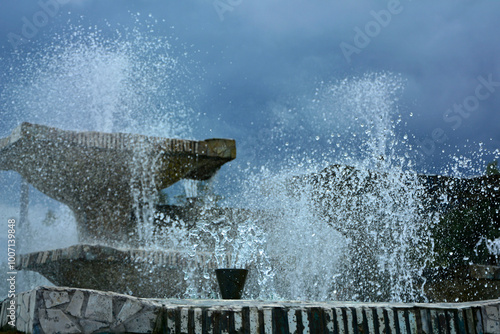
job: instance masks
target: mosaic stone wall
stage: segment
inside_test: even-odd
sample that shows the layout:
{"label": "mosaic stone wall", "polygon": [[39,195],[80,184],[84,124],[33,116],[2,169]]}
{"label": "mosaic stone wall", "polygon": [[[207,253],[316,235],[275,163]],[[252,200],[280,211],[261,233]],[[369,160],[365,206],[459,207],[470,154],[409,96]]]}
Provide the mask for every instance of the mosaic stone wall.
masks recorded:
{"label": "mosaic stone wall", "polygon": [[[40,287],[16,296],[16,330],[28,333],[207,333],[394,333],[467,333],[476,334],[483,333],[496,334],[500,333],[500,300],[495,300],[471,303],[437,304],[361,303],[337,302],[322,303],[281,301],[211,300],[142,299],[114,293],[80,289],[51,287]],[[9,320],[9,300],[4,300],[1,306],[0,325],[5,326]]]}

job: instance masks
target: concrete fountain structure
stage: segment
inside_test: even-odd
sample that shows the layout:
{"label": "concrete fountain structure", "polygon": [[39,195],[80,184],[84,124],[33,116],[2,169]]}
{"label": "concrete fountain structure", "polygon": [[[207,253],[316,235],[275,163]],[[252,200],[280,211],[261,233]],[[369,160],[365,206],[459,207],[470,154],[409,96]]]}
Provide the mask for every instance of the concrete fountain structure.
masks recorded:
{"label": "concrete fountain structure", "polygon": [[[0,140],[0,170],[16,170],[28,182],[43,193],[67,205],[74,213],[77,225],[79,244],[70,247],[20,255],[17,259],[17,269],[37,271],[57,286],[71,286],[123,293],[144,297],[178,296],[186,288],[182,269],[189,260],[187,253],[174,250],[167,251],[147,251],[142,247],[139,231],[141,221],[137,215],[136,206],[147,205],[145,197],[134,198],[134,193],[149,195],[153,192],[165,188],[182,179],[206,180],[213,176],[223,164],[234,159],[236,155],[235,141],[228,139],[213,139],[199,141],[159,138],[132,134],[66,131],[42,125],[23,123],[7,137]],[[140,178],[146,173],[150,179],[147,185]],[[156,284],[163,281],[161,287]]]}
{"label": "concrete fountain structure", "polygon": [[234,140],[222,139],[211,139],[200,141],[158,138],[132,134],[66,131],[41,125],[23,123],[8,137],[0,140],[0,170],[15,170],[41,192],[67,205],[75,213],[80,241],[87,242],[124,243],[128,245],[136,241],[136,225],[138,220],[130,219],[134,206],[133,193],[137,183],[141,183],[143,173],[151,178],[151,182],[158,190],[163,189],[182,179],[206,180],[213,176],[222,165],[236,157],[236,149]]}
{"label": "concrete fountain structure", "polygon": [[[145,187],[146,192],[165,188],[183,178],[202,180],[208,179],[225,163],[236,157],[235,141],[225,139],[193,141],[157,138],[128,134],[66,131],[45,126],[23,123],[8,137],[0,139],[0,170],[15,170],[40,191],[69,206],[76,215],[80,244],[68,248],[19,255],[17,261],[17,269],[38,271],[59,287],[40,287],[16,295],[14,316],[16,330],[31,333],[100,333],[104,332],[157,333],[432,333],[500,333],[500,304],[499,300],[449,304],[262,301],[235,301],[164,299],[185,288],[182,282],[183,267],[194,258],[177,251],[147,251],[140,249],[140,217],[134,216],[134,189]],[[6,326],[12,318],[11,300],[7,299],[1,303],[0,327]],[[141,185],[142,177],[149,178],[149,183]]]}

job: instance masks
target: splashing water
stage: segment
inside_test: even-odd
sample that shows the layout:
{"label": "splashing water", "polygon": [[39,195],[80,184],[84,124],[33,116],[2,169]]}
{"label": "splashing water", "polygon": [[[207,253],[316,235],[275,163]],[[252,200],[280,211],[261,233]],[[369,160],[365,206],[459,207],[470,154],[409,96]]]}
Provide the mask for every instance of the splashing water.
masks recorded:
{"label": "splashing water", "polygon": [[496,238],[498,239],[490,240],[486,240],[487,248],[490,254],[497,257],[498,258],[500,258],[500,238]]}
{"label": "splashing water", "polygon": [[[178,53],[171,45],[169,36],[154,36],[149,33],[156,23],[137,21],[133,29],[119,28],[108,36],[96,28],[79,25],[70,25],[65,32],[54,36],[49,44],[42,44],[42,39],[32,42],[39,52],[14,54],[1,74],[0,113],[2,124],[13,124],[1,129],[7,131],[24,121],[57,127],[67,130],[135,133],[170,138],[193,138],[192,125],[196,123],[197,115],[184,101],[192,101],[196,87],[188,82],[186,65],[189,61],[187,52]],[[132,182],[132,193],[135,204],[134,214],[141,223],[137,233],[146,246],[152,241],[152,218],[157,198],[155,182],[149,171],[154,170],[155,162],[158,157],[150,157],[148,143],[144,143],[135,149],[131,163],[135,171]],[[44,238],[43,242],[53,248],[69,246],[60,240],[75,240],[75,234],[65,238]],[[60,223],[66,225],[75,225],[74,219],[66,217]],[[63,229],[74,233],[74,228]]]}
{"label": "splashing water", "polygon": [[[17,123],[24,121],[45,124],[70,130],[141,133],[148,135],[176,138],[190,138],[192,134],[191,124],[197,117],[192,109],[184,103],[194,92],[186,85],[187,71],[182,59],[175,56],[168,37],[152,36],[141,32],[141,24],[138,20],[136,27],[129,32],[117,30],[113,36],[106,37],[96,28],[71,25],[66,33],[55,36],[52,44],[42,46],[42,53],[19,54],[3,78],[4,88],[0,99],[7,104],[2,116]],[[148,29],[151,24],[144,23]]]}
{"label": "splashing water", "polygon": [[[325,133],[337,133],[330,142],[333,152],[324,152],[320,157],[314,156],[321,150],[314,150],[298,159],[292,152],[288,166],[279,171],[273,166],[264,168],[247,178],[241,201],[254,210],[270,211],[260,223],[266,234],[266,251],[274,267],[274,290],[281,298],[294,299],[378,301],[409,301],[422,300],[424,280],[421,275],[432,254],[433,245],[429,229],[437,219],[426,211],[424,188],[415,172],[407,169],[413,163],[397,154],[398,149],[405,145],[405,138],[398,139],[395,133],[397,110],[397,94],[402,90],[402,79],[390,74],[370,74],[360,78],[352,78],[319,88],[312,103],[293,114],[286,108],[279,109],[273,116],[280,119],[279,125],[295,123],[294,118],[302,120],[304,126],[318,134],[314,139],[325,137]],[[288,128],[280,127],[269,132],[281,134],[280,140],[293,140]]]}
{"label": "splashing water", "polygon": [[[5,106],[0,113],[3,120],[16,124],[25,121],[57,127],[67,130],[115,132],[125,132],[172,138],[192,138],[192,124],[196,122],[197,116],[191,108],[183,102],[195,95],[187,83],[186,55],[176,56],[168,37],[160,37],[141,32],[154,30],[155,23],[145,22],[137,20],[133,29],[118,28],[111,36],[105,36],[103,32],[94,27],[86,27],[82,25],[70,25],[65,32],[55,36],[50,44],[39,46],[40,53],[19,54],[11,60],[13,64],[2,78],[3,87],[0,100]],[[136,217],[150,227],[142,226],[139,232],[142,240],[152,237],[150,222],[157,195],[153,178],[145,175],[156,157],[149,157],[147,143],[143,143],[134,150],[133,165],[135,172],[132,190],[136,206]]]}
{"label": "splashing water", "polygon": [[158,152],[154,153],[152,145],[148,141],[142,142],[140,138],[138,144],[134,149],[131,162],[133,167],[133,171],[131,183],[131,192],[134,204],[134,212],[137,223],[137,229],[138,239],[140,243],[147,247],[153,243],[155,206],[159,200],[155,175],[157,174],[158,162],[161,158],[161,153]]}
{"label": "splashing water", "polygon": [[250,273],[244,297],[254,299],[259,298],[272,299],[276,297],[273,287],[273,281],[274,273],[272,269],[271,260],[267,255],[266,248],[268,243],[267,235],[262,228],[258,217],[248,212],[230,210],[214,219],[212,206],[206,206],[204,214],[197,220],[196,225],[189,233],[185,246],[189,246],[191,257],[199,260],[198,253],[209,254],[203,261],[201,274],[195,270],[187,271],[185,278],[189,285],[184,297],[191,298],[203,298],[218,297],[214,292],[218,291],[213,282],[216,282],[214,268],[244,268],[249,269]]}
{"label": "splashing water", "polygon": [[198,188],[198,183],[196,180],[192,180],[184,179],[186,180],[182,180],[186,196],[186,198],[196,198],[198,195],[198,191],[197,186]]}
{"label": "splashing water", "polygon": [[[151,157],[144,145],[135,152],[133,162],[137,166],[133,182],[136,217],[141,221],[138,233],[146,248],[157,249],[173,248],[186,252],[204,268],[201,273],[187,267],[184,274],[189,286],[184,296],[203,298],[214,297],[214,276],[209,265],[251,268],[254,277],[249,284],[246,297],[315,300],[417,301],[424,299],[422,272],[432,255],[433,245],[430,228],[438,218],[426,211],[424,189],[406,152],[409,148],[406,136],[398,137],[396,129],[400,121],[397,104],[404,82],[399,76],[388,73],[375,73],[346,79],[333,84],[322,84],[311,101],[298,108],[277,107],[272,110],[271,119],[272,128],[263,130],[291,157],[282,165],[268,165],[255,172],[241,170],[236,181],[242,185],[242,190],[231,201],[246,210],[221,210],[208,195],[194,227],[186,229],[187,223],[169,218],[169,223],[160,234],[153,235],[154,207],[158,200],[154,179],[146,171],[154,169],[156,157]],[[192,91],[184,84],[188,74],[180,59],[173,56],[168,38],[140,34],[138,29],[106,38],[98,31],[72,26],[68,34],[61,36],[41,54],[23,56],[23,65],[12,69],[4,80],[1,101],[6,104],[1,116],[14,122],[27,121],[74,130],[139,133],[172,138],[192,138],[196,114],[185,102],[191,100]],[[187,197],[199,196],[196,181],[185,182]],[[213,215],[214,209],[220,209],[223,214]],[[210,255],[200,260],[197,256],[205,253]],[[470,161],[462,159],[459,163],[467,165]],[[489,246],[496,251],[497,241]]]}

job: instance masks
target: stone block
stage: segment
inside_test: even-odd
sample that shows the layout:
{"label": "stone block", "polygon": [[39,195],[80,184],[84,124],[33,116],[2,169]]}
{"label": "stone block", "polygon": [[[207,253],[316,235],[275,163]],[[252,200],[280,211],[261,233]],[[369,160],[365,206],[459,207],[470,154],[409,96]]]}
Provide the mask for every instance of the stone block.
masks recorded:
{"label": "stone block", "polygon": [[80,320],[80,324],[82,328],[83,333],[92,333],[102,328],[104,328],[108,326],[108,324],[102,322],[90,320],[83,319],[85,320]]}
{"label": "stone block", "polygon": [[499,308],[500,306],[485,306],[483,309],[484,325],[484,329],[485,333],[492,334],[496,334],[500,333],[500,312]]}
{"label": "stone block", "polygon": [[[257,331],[259,327],[259,309],[256,307],[250,307],[249,310],[249,324],[250,330],[252,333]],[[218,309],[217,308],[213,308],[215,309],[211,312],[214,313],[218,311]]]}
{"label": "stone block", "polygon": [[487,306],[485,307],[484,308],[485,314],[488,319],[495,320],[500,320],[500,315],[499,308],[496,306]]}
{"label": "stone block", "polygon": [[110,333],[126,333],[127,331],[123,323],[120,323],[116,325],[111,327],[110,329]]}
{"label": "stone block", "polygon": [[0,307],[0,327],[2,327],[6,325],[8,321],[7,314],[7,305],[6,300],[8,300],[9,299],[5,299],[2,303]]}
{"label": "stone block", "polygon": [[75,291],[75,292],[71,300],[66,309],[66,312],[71,315],[77,317],[81,317],[82,312],[82,308],[84,300],[84,293],[81,291]]}
{"label": "stone block", "polygon": [[[17,326],[18,331],[37,333],[114,333],[189,332],[214,331],[225,333],[238,330],[255,333],[282,332],[312,332],[316,333],[337,332],[359,333],[386,332],[416,333],[420,331],[441,333],[443,329],[451,333],[500,333],[500,300],[493,300],[486,302],[456,303],[441,304],[318,302],[231,300],[220,300],[144,299],[112,293],[69,288],[41,287],[27,294],[38,298],[27,305],[24,293],[18,296],[23,300],[19,307],[37,307],[31,322],[22,321],[20,316]],[[45,310],[45,292],[66,292],[71,300],[68,304],[61,304]],[[6,323],[5,309],[9,302],[7,298],[1,304],[2,323]]]}
{"label": "stone block", "polygon": [[94,293],[89,296],[85,314],[85,318],[92,320],[108,323],[113,323],[113,316],[112,297],[110,296],[98,293]]}
{"label": "stone block", "polygon": [[485,330],[484,328],[486,334],[496,334],[500,333],[500,321],[496,321],[488,319],[486,321],[485,328]]}
{"label": "stone block", "polygon": [[[18,322],[18,326],[22,327],[27,328],[30,317],[29,314],[29,300],[30,294],[31,293],[27,292],[20,295],[21,304],[18,305],[17,308],[18,317],[17,322]],[[19,326],[22,321],[23,325]]]}
{"label": "stone block", "polygon": [[62,304],[68,303],[70,300],[67,292],[46,291],[44,291],[43,294],[46,308],[49,309]]}
{"label": "stone block", "polygon": [[[24,306],[21,301],[21,303],[17,305],[16,312],[16,328],[22,331],[26,332],[28,323],[27,318],[27,313]],[[22,300],[21,295],[19,299],[18,297],[18,300]]]}
{"label": "stone block", "polygon": [[28,326],[29,328],[33,328],[33,322],[35,318],[37,310],[37,304],[39,301],[37,300],[38,292],[37,290],[33,290],[31,291],[30,292],[30,297],[29,306],[30,304],[29,317]]}
{"label": "stone block", "polygon": [[22,296],[23,306],[27,309],[25,310],[29,310],[30,304],[30,299],[32,292],[33,291],[29,291],[24,293],[23,292]]}
{"label": "stone block", "polygon": [[373,314],[372,310],[367,308],[368,309],[364,309],[364,314],[366,318],[366,322],[370,333],[375,333],[375,323]]}
{"label": "stone block", "polygon": [[155,323],[159,310],[152,307],[145,307],[138,315],[125,322],[124,325],[127,331],[127,332],[138,333],[150,333],[155,326]]}
{"label": "stone block", "polygon": [[83,333],[74,322],[61,310],[57,309],[48,309],[50,310],[39,309],[38,313],[40,325],[44,333]]}
{"label": "stone block", "polygon": [[143,306],[137,301],[127,300],[122,307],[118,315],[117,316],[117,322],[125,322],[130,318],[141,310]]}

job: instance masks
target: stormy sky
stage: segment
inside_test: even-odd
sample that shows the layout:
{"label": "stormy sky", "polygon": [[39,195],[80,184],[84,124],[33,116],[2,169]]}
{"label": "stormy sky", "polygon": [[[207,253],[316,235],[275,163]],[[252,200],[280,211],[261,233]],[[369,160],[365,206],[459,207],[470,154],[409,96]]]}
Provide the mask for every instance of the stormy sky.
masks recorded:
{"label": "stormy sky", "polygon": [[[394,168],[424,173],[469,176],[484,173],[485,164],[500,157],[500,0],[108,0],[2,0],[0,4],[0,138],[7,137],[23,120],[71,130],[123,131],[161,136],[200,139],[219,137],[236,139],[237,159],[222,167],[215,180],[215,192],[226,199],[221,205],[251,207],[246,195],[256,188],[266,191],[269,178],[316,172],[329,165],[340,163],[370,168]],[[70,210],[31,187],[28,226],[35,238],[16,238],[18,249],[38,250],[69,246],[78,242],[75,225]],[[0,171],[0,226],[11,218],[20,219],[21,177],[13,171]],[[43,223],[50,210],[55,210],[58,219],[55,226]],[[0,249],[7,249],[7,232],[0,232]],[[252,199],[260,204],[276,194],[270,189],[266,196]],[[183,192],[182,185],[176,184],[174,192]]]}
{"label": "stormy sky", "polygon": [[[185,93],[180,92],[178,99],[193,111],[191,138],[202,139],[210,137],[236,138],[239,155],[235,166],[279,164],[294,155],[305,161],[321,161],[322,165],[339,162],[341,154],[355,156],[360,143],[350,137],[358,128],[353,123],[359,119],[347,105],[355,99],[369,99],[385,89],[387,100],[382,108],[390,107],[396,154],[412,160],[411,166],[418,172],[450,173],[458,157],[469,158],[476,174],[483,168],[484,162],[495,158],[494,151],[500,148],[500,19],[500,1],[410,0],[371,1],[323,0],[185,0],[181,1],[157,0],[52,0],[30,1],[0,2],[0,30],[2,89],[7,92],[12,85],[30,85],[25,82],[16,83],[17,73],[24,71],[23,59],[35,59],[37,54],[50,55],[65,32],[78,30],[80,35],[96,30],[102,38],[117,38],[117,30],[124,34],[135,27],[152,40],[166,38],[172,47],[168,51],[182,63]],[[0,134],[5,137],[24,118],[19,110],[10,108],[12,95],[2,94]],[[377,115],[378,107],[372,100],[362,113]],[[49,117],[37,121],[51,125]],[[23,73],[18,80],[29,78]]]}

